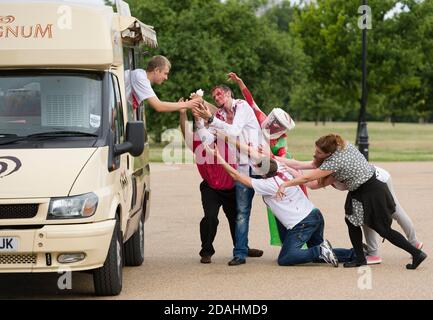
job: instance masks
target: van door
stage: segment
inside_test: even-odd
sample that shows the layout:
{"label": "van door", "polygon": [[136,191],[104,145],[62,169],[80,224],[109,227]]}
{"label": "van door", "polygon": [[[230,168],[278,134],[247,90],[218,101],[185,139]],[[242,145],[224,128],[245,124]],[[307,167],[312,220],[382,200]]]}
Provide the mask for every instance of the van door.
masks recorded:
{"label": "van door", "polygon": [[[113,74],[111,74],[112,90],[113,98],[112,96],[111,111],[111,127],[114,134],[114,144],[122,144],[125,140],[126,122],[124,118],[125,117],[120,90],[118,78]],[[127,153],[114,158],[114,164],[117,170],[119,170],[120,195],[122,206],[122,213],[130,213],[133,194],[133,187],[131,177],[132,173],[132,169],[129,162],[130,155]],[[121,222],[124,228],[126,226],[122,223],[126,223],[127,219]]]}

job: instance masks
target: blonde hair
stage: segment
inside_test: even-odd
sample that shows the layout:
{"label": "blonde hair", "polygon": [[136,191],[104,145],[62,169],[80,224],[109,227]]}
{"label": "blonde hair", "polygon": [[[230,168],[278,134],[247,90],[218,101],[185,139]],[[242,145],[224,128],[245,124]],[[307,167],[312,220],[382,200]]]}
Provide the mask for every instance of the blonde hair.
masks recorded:
{"label": "blonde hair", "polygon": [[161,69],[165,67],[166,66],[168,66],[169,70],[171,68],[171,64],[169,60],[165,57],[161,55],[159,55],[152,57],[149,61],[147,65],[146,71],[149,72],[151,72],[158,68]]}

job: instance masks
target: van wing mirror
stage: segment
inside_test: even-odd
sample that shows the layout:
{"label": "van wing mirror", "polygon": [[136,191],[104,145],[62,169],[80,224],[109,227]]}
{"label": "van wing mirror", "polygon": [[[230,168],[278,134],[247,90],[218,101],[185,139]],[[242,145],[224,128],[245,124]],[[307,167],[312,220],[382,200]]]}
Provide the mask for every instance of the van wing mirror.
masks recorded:
{"label": "van wing mirror", "polygon": [[126,128],[126,140],[124,143],[115,145],[114,148],[114,155],[117,156],[128,152],[135,157],[139,156],[143,153],[144,149],[144,138],[145,134],[144,123],[141,121],[134,121],[132,122],[128,122]]}

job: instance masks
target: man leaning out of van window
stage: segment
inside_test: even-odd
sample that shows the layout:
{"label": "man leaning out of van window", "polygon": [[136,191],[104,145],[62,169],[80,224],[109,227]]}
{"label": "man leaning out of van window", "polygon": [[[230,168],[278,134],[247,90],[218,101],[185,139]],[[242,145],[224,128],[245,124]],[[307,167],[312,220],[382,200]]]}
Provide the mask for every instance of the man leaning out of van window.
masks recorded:
{"label": "man leaning out of van window", "polygon": [[168,79],[168,75],[170,71],[171,65],[170,61],[164,56],[159,55],[153,57],[148,63],[146,70],[141,69],[129,70],[125,71],[125,76],[126,94],[129,101],[131,102],[135,109],[145,100],[158,112],[167,112],[178,111],[181,109],[190,109],[199,105],[199,101],[195,100],[172,102],[161,101],[155,93],[152,87],[155,84],[160,85]]}

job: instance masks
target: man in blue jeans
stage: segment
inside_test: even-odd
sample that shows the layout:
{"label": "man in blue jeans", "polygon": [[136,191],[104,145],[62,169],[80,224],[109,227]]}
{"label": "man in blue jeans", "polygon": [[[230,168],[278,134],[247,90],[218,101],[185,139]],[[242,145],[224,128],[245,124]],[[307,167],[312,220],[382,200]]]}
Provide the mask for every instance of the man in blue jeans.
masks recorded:
{"label": "man in blue jeans", "polygon": [[[278,265],[285,266],[324,261],[338,268],[338,263],[349,261],[353,258],[354,253],[353,249],[332,249],[331,243],[323,238],[324,222],[322,214],[305,195],[299,186],[287,188],[284,196],[280,200],[275,197],[276,192],[281,184],[288,179],[293,179],[289,172],[285,170],[283,166],[279,166],[275,160],[264,157],[258,162],[258,166],[263,168],[262,175],[262,179],[255,179],[240,173],[229,165],[216,150],[215,152],[219,162],[234,180],[254,189],[256,193],[262,195],[264,201],[284,227],[280,231],[280,235],[283,243],[282,248],[278,257]],[[302,249],[304,244],[307,244],[308,249]]]}
{"label": "man in blue jeans", "polygon": [[[228,136],[238,138],[241,143],[257,149],[259,145],[267,144],[262,132],[261,128],[252,109],[245,100],[238,99],[234,99],[233,93],[229,87],[223,85],[219,85],[212,89],[212,96],[218,109],[214,116],[209,109],[203,105],[201,107],[193,109],[193,114],[197,117],[203,118],[208,126],[210,131],[214,133],[221,130],[225,132]],[[235,232],[236,242],[233,254],[233,259],[228,263],[231,267],[246,263],[246,257],[259,257],[263,255],[263,250],[253,249],[249,249],[248,242],[248,235],[250,214],[254,195],[254,189],[241,183],[236,183],[236,193],[237,211],[236,228]],[[241,153],[237,163],[237,169],[246,176],[254,176],[254,169],[251,168],[249,155],[245,153]]]}

